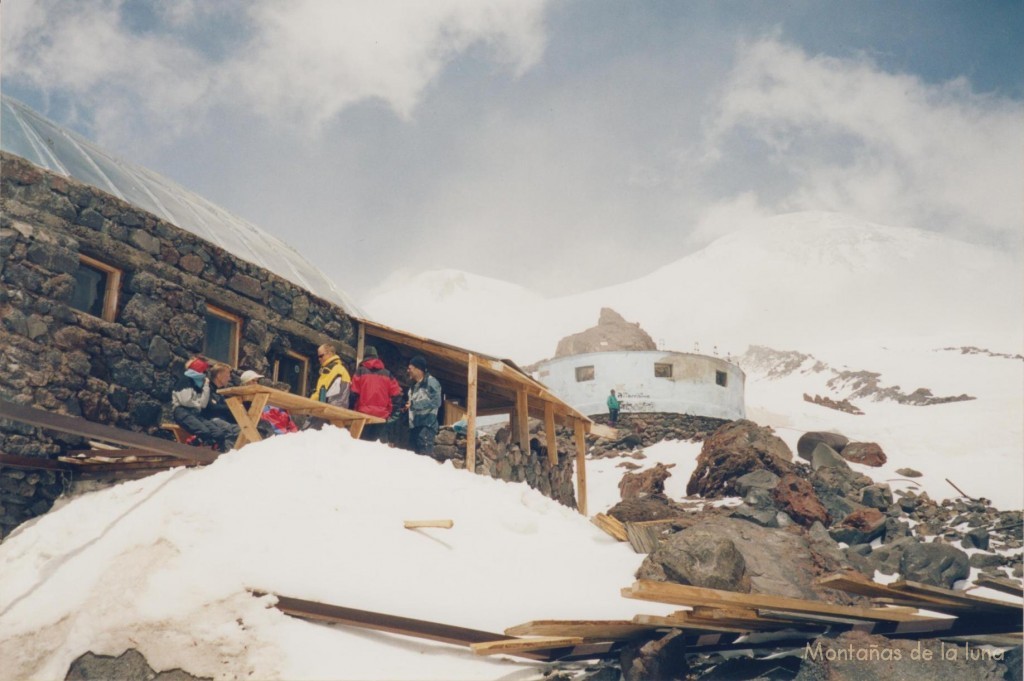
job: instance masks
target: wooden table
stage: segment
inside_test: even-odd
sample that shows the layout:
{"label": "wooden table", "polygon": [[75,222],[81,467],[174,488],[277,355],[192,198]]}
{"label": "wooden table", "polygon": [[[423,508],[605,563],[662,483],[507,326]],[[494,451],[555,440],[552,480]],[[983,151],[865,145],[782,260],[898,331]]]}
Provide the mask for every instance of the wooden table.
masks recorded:
{"label": "wooden table", "polygon": [[[283,409],[294,415],[305,415],[317,417],[339,427],[347,427],[353,438],[359,439],[364,426],[368,423],[385,423],[384,419],[367,414],[310,399],[296,394],[261,385],[246,385],[219,390],[241,430],[235,445],[236,450],[250,442],[260,441],[262,438],[256,427],[265,407],[269,405]],[[249,403],[248,409],[244,406]]]}

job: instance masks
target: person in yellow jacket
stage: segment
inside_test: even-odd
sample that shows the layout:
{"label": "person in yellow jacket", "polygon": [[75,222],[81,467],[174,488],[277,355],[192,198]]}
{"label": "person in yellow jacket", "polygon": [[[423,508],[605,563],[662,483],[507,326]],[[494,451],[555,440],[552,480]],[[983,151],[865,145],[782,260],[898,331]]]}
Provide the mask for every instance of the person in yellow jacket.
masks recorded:
{"label": "person in yellow jacket", "polygon": [[328,344],[322,344],[317,351],[318,360],[321,366],[319,378],[314,391],[310,398],[316,400],[338,406],[348,408],[351,378],[348,372],[334,348]]}

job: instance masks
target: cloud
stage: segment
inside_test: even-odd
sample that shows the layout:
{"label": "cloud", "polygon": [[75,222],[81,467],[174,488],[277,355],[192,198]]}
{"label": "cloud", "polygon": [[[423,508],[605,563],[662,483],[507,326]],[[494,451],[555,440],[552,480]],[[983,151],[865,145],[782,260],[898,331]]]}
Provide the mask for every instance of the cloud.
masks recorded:
{"label": "cloud", "polygon": [[959,237],[1019,246],[1024,215],[1024,129],[1021,102],[973,92],[966,79],[931,85],[913,76],[881,72],[869,59],[840,59],[811,55],[772,38],[742,45],[732,73],[723,88],[708,127],[706,164],[735,164],[739,160],[761,165],[762,177],[771,177],[771,170],[789,177],[788,188],[765,202],[778,211],[821,209],[844,211],[881,222],[947,231]]}
{"label": "cloud", "polygon": [[[155,136],[172,137],[199,121],[211,107],[255,108],[272,124],[316,128],[357,102],[373,99],[384,102],[400,116],[409,117],[424,92],[448,62],[476,44],[489,45],[491,56],[518,74],[535,64],[543,53],[545,39],[543,27],[544,0],[438,0],[423,3],[395,0],[366,3],[339,3],[323,0],[197,3],[193,1],[141,8],[119,0],[42,0],[38,2],[4,2],[3,59],[4,78],[45,92],[71,95],[76,107],[93,112],[91,137],[102,143],[152,145]],[[210,25],[241,32],[243,36],[211,35]]]}

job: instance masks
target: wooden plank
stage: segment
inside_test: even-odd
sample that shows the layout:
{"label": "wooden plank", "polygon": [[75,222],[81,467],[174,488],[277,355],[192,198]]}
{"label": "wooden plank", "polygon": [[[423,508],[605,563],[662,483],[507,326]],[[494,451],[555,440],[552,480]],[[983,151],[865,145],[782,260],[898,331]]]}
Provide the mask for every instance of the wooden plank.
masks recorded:
{"label": "wooden plank", "polygon": [[471,644],[470,648],[478,655],[485,655],[506,654],[515,655],[525,652],[556,649],[570,647],[583,643],[583,639],[579,637],[569,637],[539,636],[538,637],[506,639],[480,643]]}
{"label": "wooden plank", "polygon": [[599,528],[617,540],[625,542],[628,538],[624,525],[617,519],[611,516],[601,513],[591,517],[591,522]]}
{"label": "wooden plank", "polygon": [[1024,596],[1024,589],[1020,581],[1012,579],[988,577],[982,575],[975,579],[974,582],[977,586],[989,588],[1012,595],[1020,596]]}
{"label": "wooden plank", "polygon": [[470,353],[467,368],[467,396],[466,400],[467,424],[466,467],[469,472],[475,473],[476,465],[476,429],[478,386],[477,357]]}
{"label": "wooden plank", "polygon": [[540,620],[525,623],[507,628],[504,633],[509,636],[540,636],[579,637],[585,640],[626,640],[655,631],[657,627],[637,624],[629,620]]}
{"label": "wooden plank", "polygon": [[576,466],[577,488],[577,506],[580,513],[585,516],[588,514],[587,493],[585,423],[578,419],[574,419],[573,423],[574,437],[576,445]]}
{"label": "wooden plank", "polygon": [[619,433],[617,429],[598,423],[592,423],[590,430],[590,434],[591,434],[604,439],[618,439]]}
{"label": "wooden plank", "polygon": [[94,458],[103,457],[114,459],[119,459],[134,458],[158,461],[166,460],[176,458],[163,454],[159,454],[146,450],[134,448],[128,449],[108,449],[72,450],[68,453],[72,456],[82,456]]}
{"label": "wooden plank", "polygon": [[935,597],[949,600],[958,604],[986,611],[1004,612],[1020,614],[1024,611],[1022,603],[1014,603],[976,596],[960,591],[938,587],[912,581],[898,581],[891,584],[890,587],[900,593],[912,594],[916,596]]}
{"label": "wooden plank", "polygon": [[814,580],[817,585],[859,595],[867,596],[885,603],[895,603],[934,610],[945,608],[962,609],[959,605],[949,599],[930,596],[916,596],[898,591],[889,585],[884,585],[871,581],[857,573],[838,573]]}
{"label": "wooden plank", "polygon": [[635,553],[648,554],[657,549],[660,544],[661,531],[658,525],[646,525],[638,523],[626,522],[624,526],[628,540]]}
{"label": "wooden plank", "polygon": [[727,607],[734,606],[751,609],[767,609],[792,612],[843,616],[858,619],[897,621],[908,621],[926,618],[904,612],[888,612],[883,608],[872,608],[836,605],[824,602],[764,594],[745,594],[649,580],[641,580],[622,590],[622,595],[628,598],[692,606],[712,606]]}
{"label": "wooden plank", "polygon": [[408,520],[404,521],[403,525],[405,529],[428,528],[436,528],[449,529],[453,527],[453,520],[449,519],[437,520]]}
{"label": "wooden plank", "polygon": [[672,615],[665,616],[640,614],[635,616],[632,621],[637,624],[659,628],[673,628],[696,633],[750,633],[750,626],[741,626],[720,622],[704,620],[695,620],[686,614],[677,613]]}
{"label": "wooden plank", "polygon": [[[341,624],[468,647],[472,644],[501,640],[506,638],[501,634],[471,629],[444,624],[327,604],[279,595],[275,595],[277,602],[274,607],[286,614],[310,620],[335,624]],[[528,653],[522,656],[540,660],[551,660],[549,655]],[[265,592],[253,591],[255,596],[263,596]]]}
{"label": "wooden plank", "polygon": [[36,457],[27,457],[0,452],[0,466],[7,466],[21,468],[39,469],[65,471],[70,471],[70,467],[65,463],[46,458]]}
{"label": "wooden plank", "polygon": [[211,450],[196,448],[143,434],[89,421],[83,418],[50,412],[22,405],[0,398],[0,418],[6,418],[42,428],[73,434],[78,436],[146,450],[188,460],[209,463],[217,459],[217,454]]}

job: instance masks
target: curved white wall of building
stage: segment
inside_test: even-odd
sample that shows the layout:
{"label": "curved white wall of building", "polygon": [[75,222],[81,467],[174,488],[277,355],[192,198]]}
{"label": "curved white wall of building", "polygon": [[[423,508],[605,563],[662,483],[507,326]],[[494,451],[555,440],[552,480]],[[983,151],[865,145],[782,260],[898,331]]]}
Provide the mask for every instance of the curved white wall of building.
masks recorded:
{"label": "curved white wall of building", "polygon": [[607,413],[606,401],[610,390],[614,388],[623,406],[622,412],[661,412],[680,413],[726,419],[745,418],[744,386],[746,376],[739,367],[719,358],[689,353],[657,351],[612,351],[576,355],[555,359],[539,364],[535,376],[560,398],[584,414]]}

